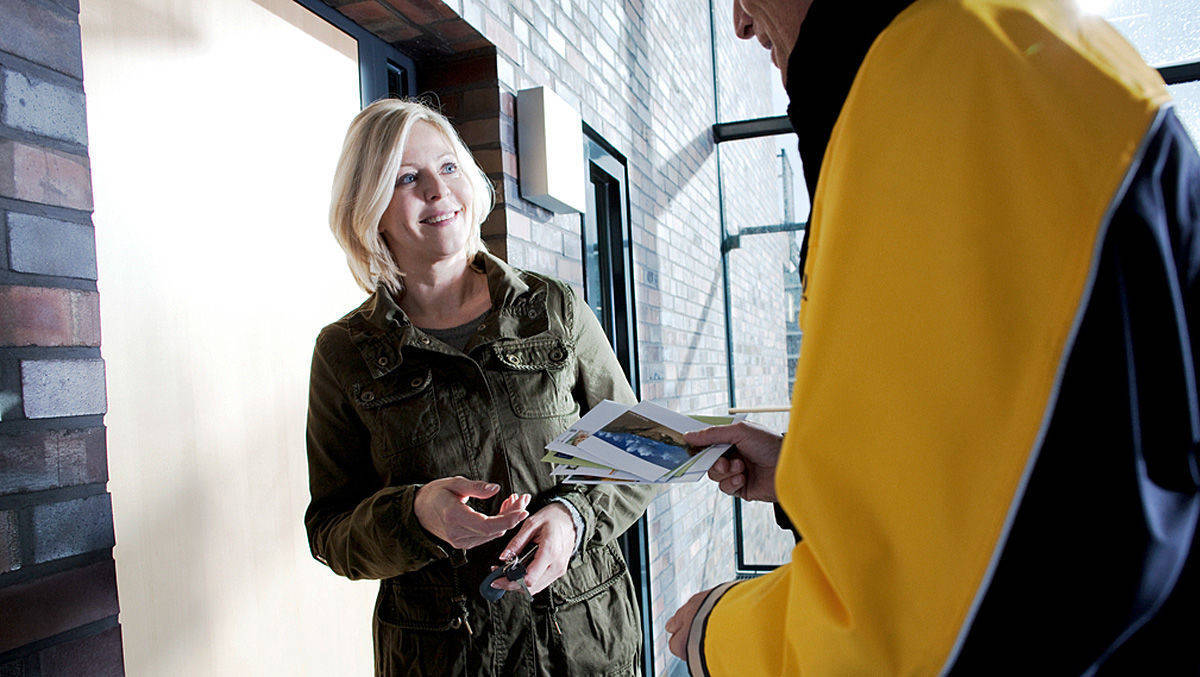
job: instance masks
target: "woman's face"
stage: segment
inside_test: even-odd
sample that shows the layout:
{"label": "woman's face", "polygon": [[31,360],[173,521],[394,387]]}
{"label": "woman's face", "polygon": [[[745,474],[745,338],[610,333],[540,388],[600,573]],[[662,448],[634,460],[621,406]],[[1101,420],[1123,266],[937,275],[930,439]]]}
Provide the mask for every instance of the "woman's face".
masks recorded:
{"label": "woman's face", "polygon": [[465,210],[471,203],[473,195],[470,183],[459,167],[451,144],[437,128],[428,122],[418,121],[410,130],[391,200],[380,221],[379,229],[401,270],[411,270],[457,256],[463,252],[473,231],[466,218]]}

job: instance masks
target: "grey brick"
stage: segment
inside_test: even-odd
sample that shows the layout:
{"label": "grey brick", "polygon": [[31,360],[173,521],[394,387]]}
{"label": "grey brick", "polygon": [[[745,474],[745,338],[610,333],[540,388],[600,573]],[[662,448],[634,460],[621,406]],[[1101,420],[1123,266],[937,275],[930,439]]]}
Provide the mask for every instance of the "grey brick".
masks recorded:
{"label": "grey brick", "polygon": [[86,498],[33,507],[34,561],[40,563],[112,547],[115,542],[112,517],[111,500],[107,493]]}
{"label": "grey brick", "polygon": [[16,513],[12,511],[0,512],[0,573],[4,573],[18,569],[21,565]]}
{"label": "grey brick", "polygon": [[35,418],[102,414],[106,412],[105,374],[103,359],[83,359],[79,360],[22,360],[21,365],[22,391],[26,417]]}
{"label": "grey brick", "polygon": [[94,229],[90,226],[24,214],[10,213],[8,217],[12,269],[21,272],[88,279],[97,280],[97,270]]}
{"label": "grey brick", "polygon": [[80,31],[78,17],[63,10],[56,11],[42,4],[29,0],[0,0],[0,51],[7,52],[66,74],[82,79],[82,60]]}
{"label": "grey brick", "polygon": [[3,124],[37,134],[86,145],[87,139],[84,97],[82,91],[56,85],[10,70],[3,70],[3,99],[0,114],[0,120]]}

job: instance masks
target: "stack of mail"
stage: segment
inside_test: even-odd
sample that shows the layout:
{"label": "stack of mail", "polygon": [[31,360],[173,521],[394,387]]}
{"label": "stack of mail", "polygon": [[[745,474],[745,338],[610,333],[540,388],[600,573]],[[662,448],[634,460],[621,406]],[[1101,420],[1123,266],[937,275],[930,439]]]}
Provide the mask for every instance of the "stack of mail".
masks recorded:
{"label": "stack of mail", "polygon": [[700,479],[730,445],[723,444],[700,448],[689,446],[683,439],[683,433],[704,429],[710,425],[727,424],[743,417],[685,416],[646,401],[632,406],[604,400],[546,446],[548,453],[542,460],[553,464],[552,475],[565,476],[563,482],[587,484],[610,483],[666,483],[693,482]]}

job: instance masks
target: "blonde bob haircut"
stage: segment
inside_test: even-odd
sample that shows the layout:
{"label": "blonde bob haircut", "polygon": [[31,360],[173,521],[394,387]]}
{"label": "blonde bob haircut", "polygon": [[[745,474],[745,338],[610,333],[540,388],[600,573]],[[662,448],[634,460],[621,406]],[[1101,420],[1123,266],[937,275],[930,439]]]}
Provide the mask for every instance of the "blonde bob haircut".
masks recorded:
{"label": "blonde bob haircut", "polygon": [[359,113],[350,124],[334,177],[329,220],[332,232],[346,254],[349,267],[358,285],[371,294],[382,283],[395,295],[402,290],[404,272],[399,269],[379,230],[380,221],[392,198],[396,180],[410,131],[415,123],[422,121],[429,123],[442,133],[452,147],[458,166],[471,185],[473,196],[470,205],[464,205],[464,217],[473,230],[465,246],[468,262],[486,248],[480,236],[480,226],[494,206],[493,186],[446,117],[425,103],[413,100],[383,99],[370,104]]}

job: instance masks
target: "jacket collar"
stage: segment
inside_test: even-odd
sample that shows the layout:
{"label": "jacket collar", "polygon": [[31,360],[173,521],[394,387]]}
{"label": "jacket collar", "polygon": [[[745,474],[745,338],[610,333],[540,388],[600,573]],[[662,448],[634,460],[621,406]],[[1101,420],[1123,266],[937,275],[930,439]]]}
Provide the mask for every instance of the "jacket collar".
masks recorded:
{"label": "jacket collar", "polygon": [[[493,307],[468,349],[504,338],[523,338],[545,332],[549,328],[544,283],[531,277],[528,282],[526,276],[489,252],[482,252],[470,263],[474,269],[486,274]],[[349,329],[351,340],[359,350],[373,377],[378,378],[390,372],[402,364],[404,347],[435,351],[440,348],[412,324],[389,289],[381,284],[350,318]]]}
{"label": "jacket collar", "polygon": [[837,119],[860,67],[870,47],[878,36],[897,16],[916,0],[877,0],[865,3],[840,0],[814,0],[801,26],[798,39],[789,57],[788,78],[785,89],[789,99],[788,116],[799,139],[799,151],[810,198],[814,197],[823,157]]}

